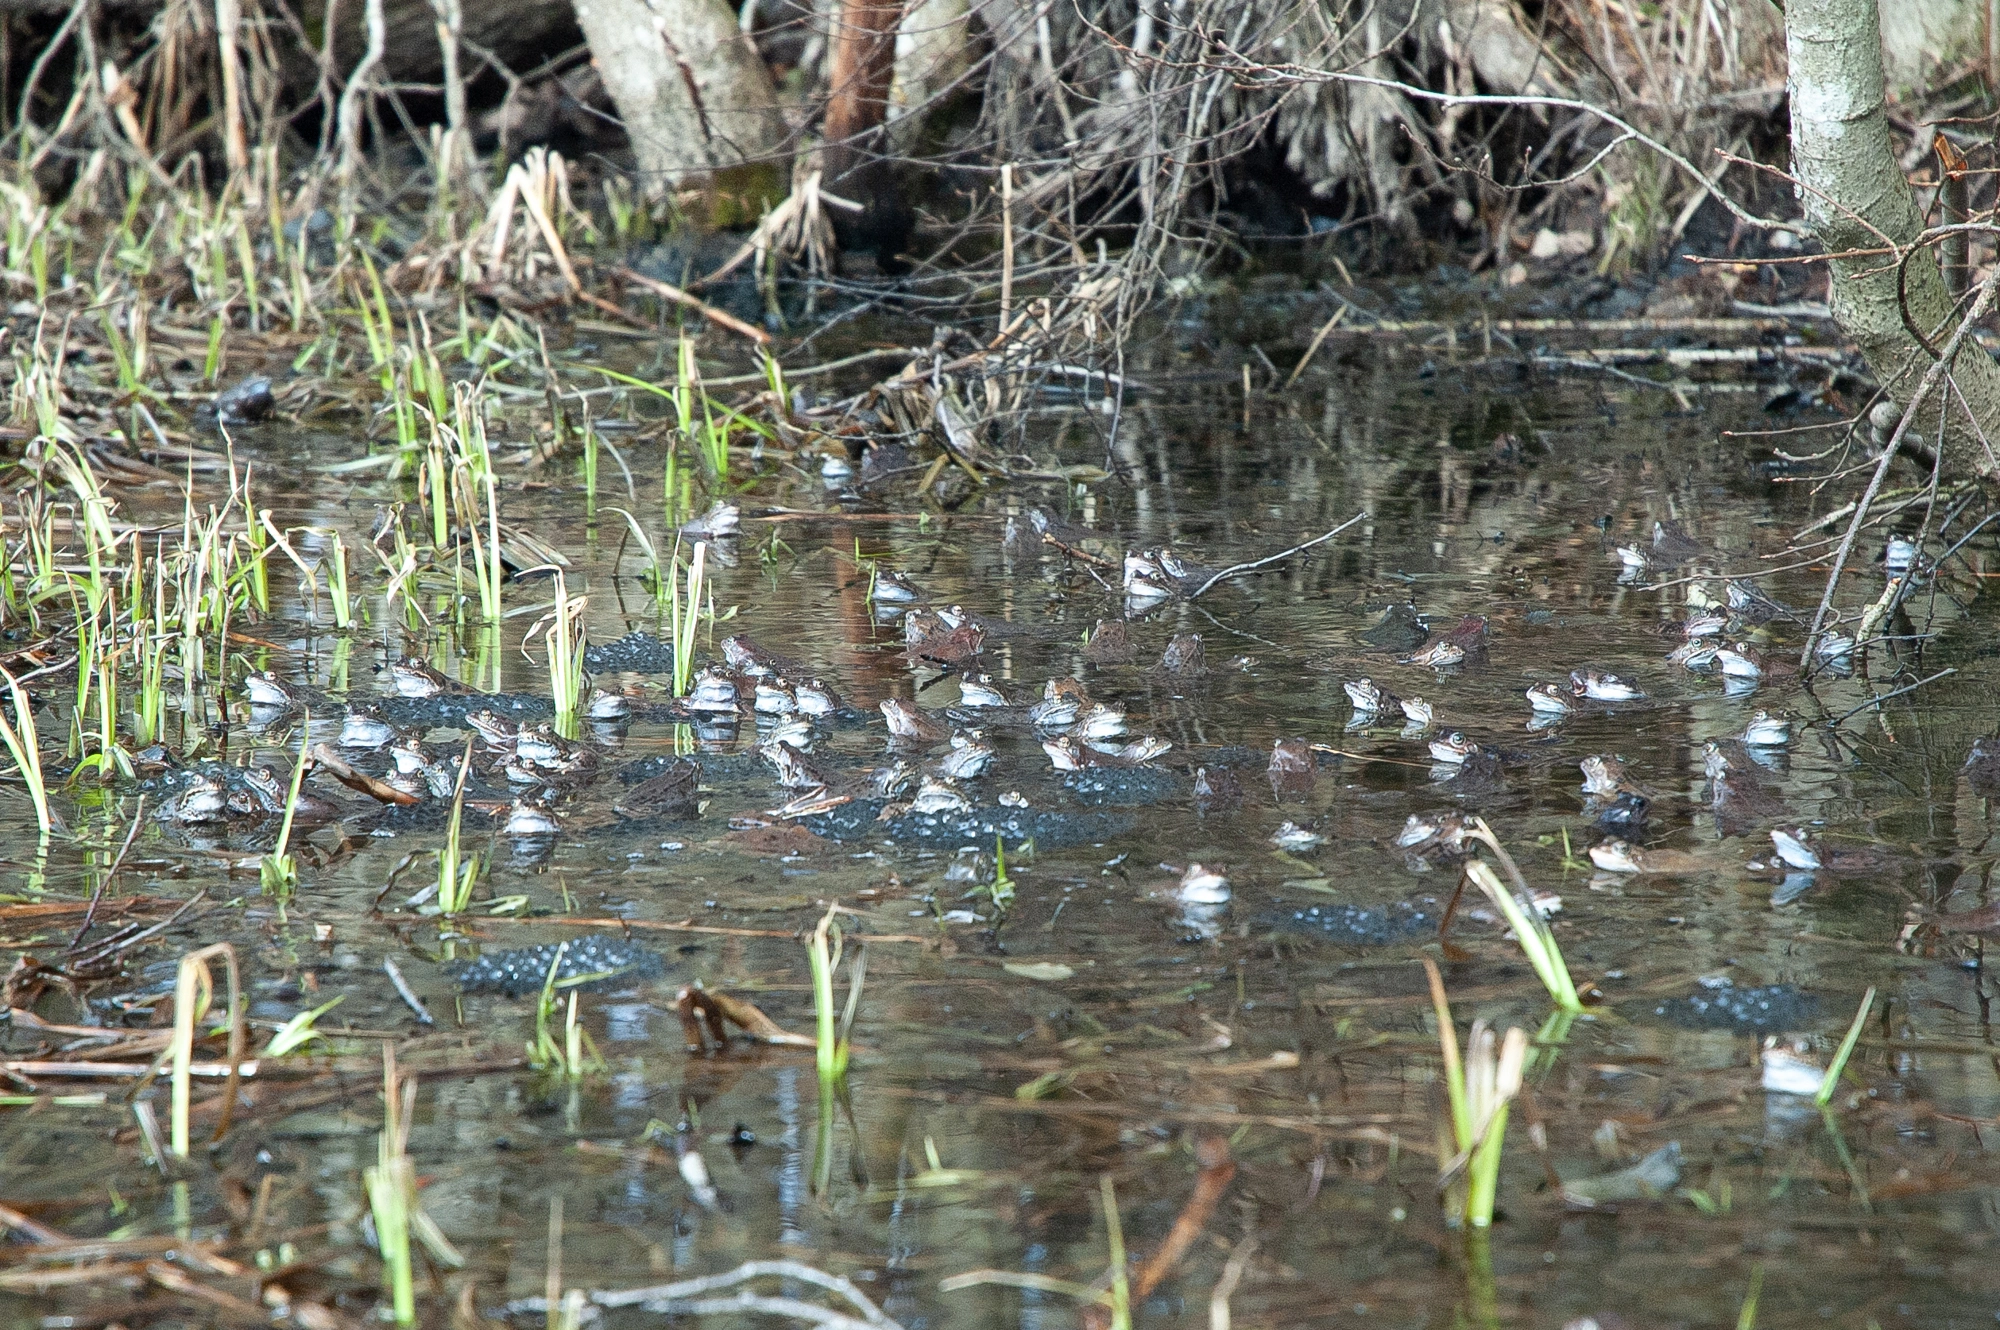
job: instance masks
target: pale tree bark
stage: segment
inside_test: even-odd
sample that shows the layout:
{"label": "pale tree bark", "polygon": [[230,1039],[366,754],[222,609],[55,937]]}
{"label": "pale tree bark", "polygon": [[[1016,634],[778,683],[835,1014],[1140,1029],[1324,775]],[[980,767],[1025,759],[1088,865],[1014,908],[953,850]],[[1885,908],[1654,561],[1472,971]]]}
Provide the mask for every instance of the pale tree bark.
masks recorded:
{"label": "pale tree bark", "polygon": [[742,164],[773,160],[784,147],[785,129],[770,73],[722,0],[574,0],[578,21],[588,39],[599,74],[625,125],[648,188],[671,188],[687,178]]}
{"label": "pale tree bark", "polygon": [[[1893,149],[1886,116],[1881,33],[1876,0],[1789,0],[1785,8],[1794,178],[1805,221],[1829,253],[1876,251],[1832,260],[1831,303],[1836,323],[1859,345],[1871,368],[1899,404],[1906,402],[1935,356],[1912,335],[1903,312],[1935,348],[1946,342],[1958,320],[1932,248],[1918,250],[1903,268],[1900,297],[1898,263],[1884,246],[1908,247],[1923,231],[1923,221]],[[1991,479],[2000,474],[2000,366],[1968,339],[1952,370],[1969,416],[1954,398],[1945,414],[1945,464],[1948,470]],[[1921,428],[1934,438],[1939,416],[1934,401],[1922,411]]]}
{"label": "pale tree bark", "polygon": [[887,122],[893,148],[904,153],[920,146],[924,121],[932,100],[966,78],[971,62],[968,31],[971,8],[968,0],[910,0],[894,41],[893,79],[888,96]]}

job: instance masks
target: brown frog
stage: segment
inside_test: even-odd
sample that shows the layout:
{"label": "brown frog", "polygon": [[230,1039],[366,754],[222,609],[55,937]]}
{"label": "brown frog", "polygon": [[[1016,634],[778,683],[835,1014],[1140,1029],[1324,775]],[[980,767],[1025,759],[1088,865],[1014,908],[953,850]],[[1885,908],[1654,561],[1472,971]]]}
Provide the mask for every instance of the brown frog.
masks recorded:
{"label": "brown frog", "polygon": [[1200,635],[1195,633],[1176,634],[1166,647],[1158,667],[1161,673],[1186,678],[1199,677],[1207,673],[1203,643]]}

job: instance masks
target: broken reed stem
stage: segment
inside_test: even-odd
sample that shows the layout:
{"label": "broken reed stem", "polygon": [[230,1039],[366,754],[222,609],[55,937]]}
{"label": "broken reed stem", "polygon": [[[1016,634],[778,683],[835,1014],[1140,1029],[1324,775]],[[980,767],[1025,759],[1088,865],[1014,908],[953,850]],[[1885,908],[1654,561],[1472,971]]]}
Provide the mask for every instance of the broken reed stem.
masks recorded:
{"label": "broken reed stem", "polygon": [[222,1139],[230,1124],[239,1083],[239,1067],[243,1057],[246,1033],[240,997],[240,979],[234,945],[221,941],[183,956],[177,971],[171,1060],[172,1064],[170,1146],[174,1155],[183,1159],[189,1156],[191,1099],[192,1056],[197,1023],[205,1013],[213,997],[214,983],[209,961],[220,956],[225,964],[229,1017],[228,1075],[219,1122],[212,1140]]}
{"label": "broken reed stem", "polygon": [[1465,1223],[1476,1230],[1490,1227],[1497,1196],[1498,1176],[1510,1103],[1519,1093],[1523,1082],[1527,1050],[1527,1036],[1519,1027],[1510,1027],[1502,1041],[1484,1022],[1475,1022],[1472,1031],[1473,1051],[1467,1062],[1466,1090],[1474,1121],[1474,1139],[1463,1144],[1467,1182]]}
{"label": "broken reed stem", "polygon": [[1121,1222],[1112,1178],[1107,1174],[1100,1178],[1109,1252],[1110,1292],[1111,1297],[1110,1314],[1111,1330],[1130,1330],[1130,1284]]}
{"label": "broken reed stem", "polygon": [[[1819,638],[1838,587],[1838,581],[1888,471],[1918,413],[1942,378],[1948,374],[1963,342],[1990,309],[2000,286],[2000,264],[1996,264],[1983,279],[1974,303],[1925,374],[1903,412],[1855,509],[1828,572],[1825,587],[1804,642],[1798,668],[1803,673],[1810,671]],[[1944,445],[1942,427],[1938,444],[1941,451]]]}
{"label": "broken reed stem", "polygon": [[1496,1052],[1495,1032],[1482,1021],[1473,1022],[1470,1056],[1462,1057],[1441,975],[1433,958],[1422,956],[1437,1020],[1443,1073],[1449,1104],[1448,1132],[1440,1132],[1441,1146],[1447,1135],[1457,1154],[1440,1149],[1439,1191],[1451,1190],[1463,1174],[1465,1185],[1462,1202],[1450,1197],[1446,1205],[1461,1204],[1458,1221],[1479,1230],[1491,1225],[1509,1105],[1521,1090],[1527,1062],[1528,1037],[1519,1027],[1510,1027]]}
{"label": "broken reed stem", "polygon": [[1343,304],[1336,309],[1334,313],[1318,330],[1283,385],[1283,390],[1288,391],[1296,382],[1311,361],[1324,340],[1345,317],[1348,307]]}

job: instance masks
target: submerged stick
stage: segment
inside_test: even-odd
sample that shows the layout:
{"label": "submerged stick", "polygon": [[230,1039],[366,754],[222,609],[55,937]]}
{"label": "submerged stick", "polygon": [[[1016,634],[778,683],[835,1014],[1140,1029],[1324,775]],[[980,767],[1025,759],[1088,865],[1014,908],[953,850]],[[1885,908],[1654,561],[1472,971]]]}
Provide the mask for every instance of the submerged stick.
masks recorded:
{"label": "submerged stick", "polygon": [[1368,515],[1364,510],[1340,525],[1306,542],[1266,557],[1230,566],[1216,573],[1187,597],[1194,600],[1225,579],[1279,562],[1310,549],[1335,537],[1362,520]]}
{"label": "submerged stick", "polygon": [[392,957],[384,957],[383,968],[403,1002],[411,1009],[419,1023],[430,1027],[436,1023],[432,1014],[410,986]]}
{"label": "submerged stick", "polygon": [[1161,1246],[1135,1273],[1132,1283],[1132,1296],[1140,1301],[1148,1297],[1181,1262],[1207,1224],[1237,1171],[1226,1137],[1218,1135],[1201,1139],[1194,1148],[1199,1170],[1194,1189]]}

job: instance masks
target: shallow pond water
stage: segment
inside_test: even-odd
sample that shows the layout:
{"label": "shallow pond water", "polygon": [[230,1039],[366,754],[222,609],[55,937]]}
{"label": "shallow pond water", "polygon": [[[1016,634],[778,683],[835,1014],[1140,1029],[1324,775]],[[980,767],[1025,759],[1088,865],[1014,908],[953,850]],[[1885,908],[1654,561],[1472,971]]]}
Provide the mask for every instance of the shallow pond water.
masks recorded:
{"label": "shallow pond water", "polygon": [[[2000,1314],[1991,1134],[1999,1066],[1977,936],[1928,923],[1988,903],[1992,809],[1960,766],[1995,721],[1991,606],[1939,598],[1934,642],[1805,690],[1777,670],[1752,692],[1666,662],[1699,581],[1668,569],[1623,582],[1615,549],[1672,520],[1722,555],[1694,565],[1749,570],[1844,495],[1773,480],[1766,443],[1724,432],[1799,423],[1760,412],[1761,391],[1666,393],[1607,378],[1548,378],[1450,346],[1334,341],[1323,369],[1245,404],[1238,378],[1160,348],[1138,359],[1112,445],[1124,482],[995,485],[946,512],[893,485],[844,505],[812,467],[765,459],[731,566],[710,565],[717,622],[703,654],[735,632],[833,682],[852,711],[820,725],[813,755],[842,778],[888,761],[879,701],[902,697],[937,717],[959,703],[957,682],[907,666],[900,624],[870,609],[870,567],[904,571],[931,603],[985,617],[984,668],[1027,699],[1065,675],[1174,748],[1148,769],[1059,777],[1024,719],[989,720],[994,766],[965,785],[976,816],[879,820],[861,800],[787,831],[752,720],[696,737],[659,715],[597,730],[598,779],[566,797],[577,824],[549,843],[508,837],[472,812],[466,847],[491,857],[482,896],[518,902],[447,928],[409,904],[443,835],[442,817],[374,815],[324,776],[308,784],[352,815],[309,832],[296,898],[261,897],[255,861],[271,829],[206,836],[154,821],[129,788],[73,803],[72,830],[38,859],[24,799],[2,798],[18,900],[76,903],[68,915],[0,909],[4,956],[59,954],[136,815],[143,824],[104,900],[207,898],[77,1007],[54,990],[36,1008],[44,1022],[142,1024],[184,949],[226,938],[243,958],[253,1020],[271,1023],[339,997],[295,1076],[246,1081],[247,1107],[177,1190],[146,1161],[118,1085],[98,1107],[47,1099],[92,1085],[47,1079],[34,1104],[0,1110],[0,1202],[74,1237],[198,1237],[245,1264],[297,1262],[296,1288],[366,1320],[378,1278],[360,1173],[377,1158],[383,1038],[418,1076],[410,1141],[426,1210],[466,1257],[461,1273],[418,1265],[425,1320],[440,1325],[468,1280],[481,1314],[546,1289],[552,1201],[561,1201],[561,1284],[618,1289],[784,1256],[854,1278],[904,1326],[1063,1325],[1082,1315],[1060,1290],[939,1283],[981,1269],[1090,1284],[1106,1269],[1105,1179],[1136,1258],[1157,1249],[1224,1142],[1236,1171],[1198,1236],[1133,1311],[1139,1325],[1201,1324],[1234,1253],[1233,1323],[1727,1325],[1758,1282],[1761,1324],[1973,1326]],[[1458,873],[1396,847],[1407,818],[1480,812],[1538,888],[1562,896],[1554,929],[1575,974],[1603,999],[1539,1060],[1510,1130],[1490,1251],[1445,1226],[1436,1193],[1440,1057],[1420,951],[1438,956],[1457,1020],[1542,1028],[1550,1004],[1519,950],[1474,896],[1460,903],[1444,948],[1435,930]],[[347,635],[295,604],[240,632],[244,662],[339,697],[379,697],[406,648],[485,689],[547,694],[547,674],[519,648],[547,585],[517,584],[501,637],[408,631],[366,578],[367,622]],[[662,539],[658,445],[629,447],[634,493],[606,462],[592,520],[571,464],[504,473],[503,513],[568,556],[594,644],[666,629],[617,506]],[[810,1050],[747,1044],[690,1055],[673,1000],[691,982],[749,998],[789,1031],[814,1024],[805,936],[836,900],[851,949],[869,937],[846,1112],[825,1113]],[[534,999],[459,989],[469,956],[624,931],[662,967],[583,992],[578,1011],[604,1068],[568,1085],[522,1066]],[[1130,619],[1134,664],[1092,664],[1085,637],[1125,611],[1109,570],[1007,536],[1037,507],[1137,548],[1165,544],[1213,566],[1261,557],[1368,514],[1324,549]],[[361,443],[267,426],[237,435],[281,527],[338,527],[355,550],[399,485],[314,468],[362,455]],[[1674,874],[1595,873],[1578,761],[1614,753],[1651,800],[1643,847],[1674,857]],[[0,1302],[8,1323],[205,1322],[129,1271]],[[1831,1116],[1759,1086],[1763,1035],[1804,1036],[1823,1065],[1869,986],[1879,994]],[[1742,732],[1757,708],[1793,713],[1797,733],[1748,778],[1769,799],[1714,809],[1702,744]],[[1648,695],[1532,730],[1524,689],[1588,665],[1618,671]],[[695,818],[589,816],[691,746],[707,793]],[[1580,1212],[1548,1185],[1616,1171],[1674,1142],[1683,1163],[1668,1193]],[[1443,632],[1470,613],[1491,623],[1486,654],[1442,671],[1398,662],[1397,605]],[[1030,421],[1031,451],[1070,466],[1106,463],[1106,412],[1065,406]],[[1361,676],[1434,705],[1436,731],[1406,735],[1401,715],[1359,724],[1341,683]],[[1769,868],[1774,825],[1812,827],[1829,867],[1802,880]],[[249,725],[232,695],[231,756],[298,750],[299,718]],[[1764,580],[1769,595],[1809,613],[1824,574],[1820,563]],[[1179,886],[1191,862],[1226,873],[1226,906],[1183,906]],[[1426,746],[1457,729],[1496,754],[1457,777]],[[1309,779],[1267,779],[1274,741],[1320,744]],[[1733,1015],[1724,988],[1776,990],[1774,1028]],[[1178,633],[1201,634],[1204,675],[1155,668]],[[64,1036],[14,1022],[8,1056],[49,1058]],[[1782,617],[1753,632],[1776,660],[1797,656],[1803,629]],[[389,956],[437,1020],[421,1030],[381,967]],[[1830,727],[1831,718],[1946,666],[1958,672]],[[1240,799],[1197,800],[1193,767],[1231,772]],[[595,681],[662,702],[663,677],[604,671]],[[1850,573],[1849,611],[1880,591],[1879,563]],[[1327,838],[1293,853],[1270,843],[1287,820]],[[996,833],[1015,895],[1003,914],[992,901]],[[676,1154],[699,1154],[714,1192],[694,1186]],[[466,734],[441,726],[430,737],[455,756]]]}

